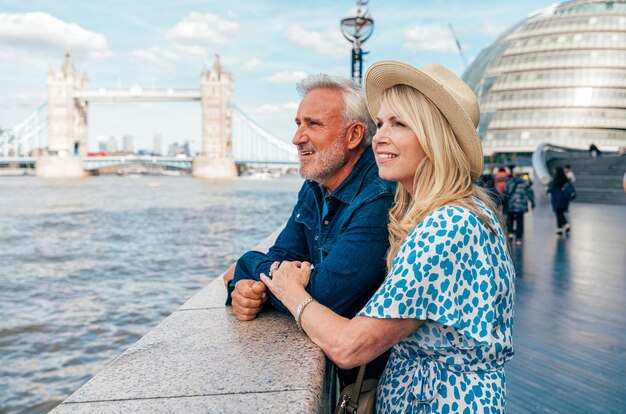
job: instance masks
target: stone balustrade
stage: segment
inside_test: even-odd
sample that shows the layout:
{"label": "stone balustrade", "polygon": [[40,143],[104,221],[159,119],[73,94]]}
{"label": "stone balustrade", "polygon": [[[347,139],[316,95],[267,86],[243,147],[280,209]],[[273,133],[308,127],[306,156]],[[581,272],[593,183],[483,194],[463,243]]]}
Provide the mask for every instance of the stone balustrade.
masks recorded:
{"label": "stone balustrade", "polygon": [[[224,304],[226,292],[222,280],[218,278],[195,295],[141,339],[53,410],[53,414],[99,412],[105,413],[151,412],[216,413],[255,412],[268,413],[305,413],[330,412],[335,395],[336,384],[331,367],[321,350],[309,340],[305,334],[297,329],[292,317],[271,311],[262,313],[258,318],[250,322],[239,322]],[[255,248],[261,250],[272,244],[279,230]]]}

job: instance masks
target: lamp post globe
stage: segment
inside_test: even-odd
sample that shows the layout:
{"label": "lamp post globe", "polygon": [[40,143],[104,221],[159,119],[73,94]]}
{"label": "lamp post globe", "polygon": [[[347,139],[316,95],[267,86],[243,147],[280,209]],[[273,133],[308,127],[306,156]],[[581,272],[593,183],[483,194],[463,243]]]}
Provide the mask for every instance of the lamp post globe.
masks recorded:
{"label": "lamp post globe", "polygon": [[362,58],[364,53],[361,48],[362,44],[372,35],[374,27],[374,22],[367,8],[368,1],[362,0],[357,0],[357,6],[351,8],[346,12],[346,16],[341,21],[341,30],[344,37],[352,43],[351,74],[353,80],[359,84],[362,82]]}

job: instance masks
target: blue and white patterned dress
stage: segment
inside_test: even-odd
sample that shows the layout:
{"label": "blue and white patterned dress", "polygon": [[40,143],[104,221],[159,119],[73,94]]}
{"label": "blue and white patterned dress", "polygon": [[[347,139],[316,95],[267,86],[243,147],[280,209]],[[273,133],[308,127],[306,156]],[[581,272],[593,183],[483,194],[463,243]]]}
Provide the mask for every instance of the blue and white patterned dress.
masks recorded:
{"label": "blue and white patterned dress", "polygon": [[513,356],[512,337],[514,284],[515,272],[506,245],[506,239],[495,216],[480,201],[476,201],[479,208],[486,213],[495,229],[496,235],[471,211],[457,206],[444,206],[429,214],[406,238],[393,262],[392,268],[381,287],[358,314],[375,318],[413,318],[427,321],[414,332],[392,348],[391,355],[377,389],[377,411],[383,413],[505,413],[505,378],[503,364]]}

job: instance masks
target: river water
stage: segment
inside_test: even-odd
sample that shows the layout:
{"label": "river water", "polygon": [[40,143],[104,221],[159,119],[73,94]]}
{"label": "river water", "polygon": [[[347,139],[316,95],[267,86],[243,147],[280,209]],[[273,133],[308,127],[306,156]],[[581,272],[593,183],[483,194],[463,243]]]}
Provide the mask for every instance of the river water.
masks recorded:
{"label": "river water", "polygon": [[73,181],[44,180],[33,177],[0,177],[0,413],[47,412],[83,384],[221,272],[244,251],[254,246],[286,220],[295,201],[301,180],[295,177],[284,177],[274,180],[235,180],[227,182],[213,182],[184,177],[131,177],[101,176]]}

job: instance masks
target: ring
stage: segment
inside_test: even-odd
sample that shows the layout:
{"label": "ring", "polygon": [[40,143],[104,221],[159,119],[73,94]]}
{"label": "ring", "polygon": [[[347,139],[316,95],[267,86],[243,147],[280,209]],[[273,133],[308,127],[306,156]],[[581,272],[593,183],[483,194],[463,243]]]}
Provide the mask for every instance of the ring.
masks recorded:
{"label": "ring", "polygon": [[273,272],[277,270],[279,266],[275,266],[277,267],[271,267],[269,271],[269,278],[272,279],[273,277]]}

